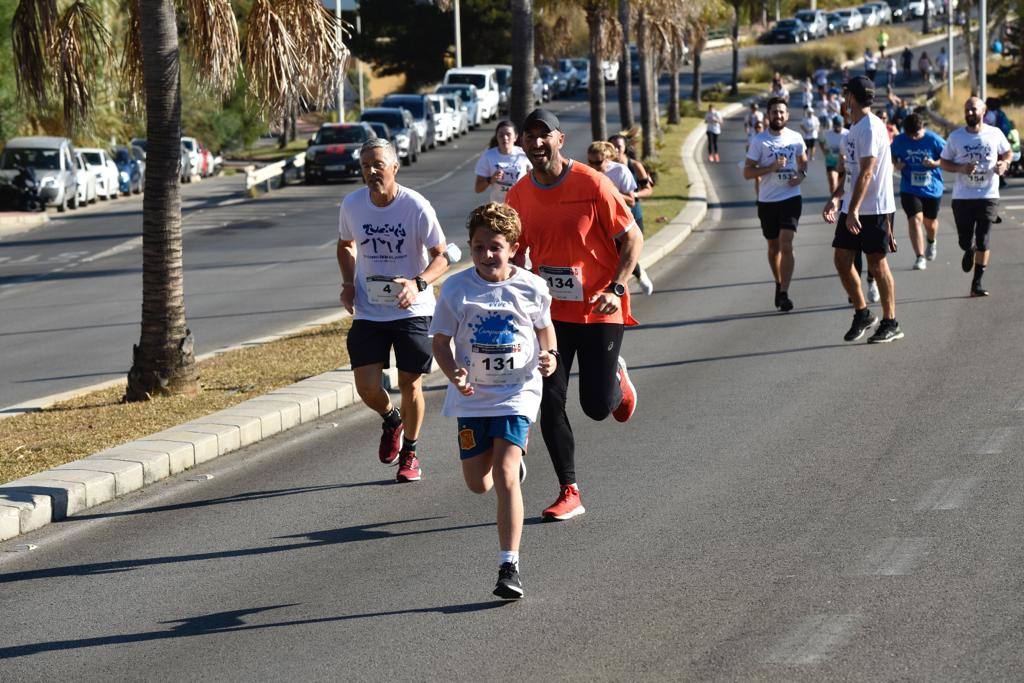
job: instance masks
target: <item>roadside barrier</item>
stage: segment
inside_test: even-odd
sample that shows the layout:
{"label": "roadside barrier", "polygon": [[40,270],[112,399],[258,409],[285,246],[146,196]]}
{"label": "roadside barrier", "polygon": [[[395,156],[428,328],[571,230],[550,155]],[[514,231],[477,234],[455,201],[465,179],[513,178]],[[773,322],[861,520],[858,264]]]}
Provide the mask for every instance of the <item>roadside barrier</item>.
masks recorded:
{"label": "roadside barrier", "polygon": [[292,157],[260,167],[250,165],[245,167],[245,191],[247,195],[254,196],[260,191],[269,193],[273,188],[275,183],[278,188],[283,187],[289,176],[302,177],[305,160],[305,153],[301,153]]}

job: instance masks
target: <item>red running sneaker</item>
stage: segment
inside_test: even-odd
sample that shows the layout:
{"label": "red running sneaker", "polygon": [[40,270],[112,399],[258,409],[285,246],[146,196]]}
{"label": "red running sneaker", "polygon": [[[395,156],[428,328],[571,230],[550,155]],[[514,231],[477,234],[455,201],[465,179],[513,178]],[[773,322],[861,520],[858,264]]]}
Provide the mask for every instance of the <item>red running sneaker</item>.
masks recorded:
{"label": "red running sneaker", "polygon": [[554,520],[567,520],[586,512],[582,504],[578,487],[575,483],[570,485],[561,487],[561,491],[556,501],[542,512],[542,518],[547,521]]}
{"label": "red running sneaker", "polygon": [[620,422],[625,422],[629,420],[635,412],[638,401],[636,390],[629,377],[624,359],[620,356],[618,360],[619,369],[618,376],[622,399],[618,407],[614,409],[613,414],[614,418]]}
{"label": "red running sneaker", "polygon": [[402,451],[399,456],[399,463],[396,477],[396,481],[400,483],[418,481],[421,479],[421,473],[420,464],[416,456],[415,451]]}
{"label": "red running sneaker", "polygon": [[382,426],[382,434],[379,447],[379,458],[382,463],[389,466],[394,465],[398,459],[400,447],[402,442],[404,427],[401,423],[396,427],[389,427],[385,422]]}

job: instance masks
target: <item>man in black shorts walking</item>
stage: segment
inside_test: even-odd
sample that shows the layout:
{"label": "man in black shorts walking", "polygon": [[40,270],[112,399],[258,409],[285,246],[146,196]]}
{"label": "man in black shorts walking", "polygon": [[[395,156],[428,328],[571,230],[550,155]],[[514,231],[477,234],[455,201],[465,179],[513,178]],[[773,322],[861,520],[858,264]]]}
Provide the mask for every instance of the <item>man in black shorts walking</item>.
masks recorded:
{"label": "man in black shorts walking", "polygon": [[768,104],[768,129],[754,136],[749,145],[743,171],[745,179],[760,179],[757,207],[762,231],[768,245],[768,259],[775,282],[775,307],[784,312],[792,310],[794,305],[788,294],[794,266],[793,241],[802,209],[801,184],[806,176],[807,148],[801,135],[785,126],[789,119],[788,105],[782,98],[772,98]]}
{"label": "man in black shorts walking", "polygon": [[[383,417],[382,433],[378,456],[384,465],[398,464],[397,482],[419,481],[422,475],[416,448],[425,410],[421,377],[432,369],[432,350],[428,332],[435,305],[432,283],[448,269],[445,238],[433,208],[422,195],[395,182],[400,163],[394,149],[388,141],[378,137],[364,144],[359,153],[365,186],[344,198],[340,212],[337,258],[342,278],[341,303],[354,317],[346,342],[359,396],[367,406]],[[382,370],[389,366],[392,347],[395,353],[402,402],[401,411],[391,403],[389,393],[382,388]]]}
{"label": "man in black shorts walking", "polygon": [[[895,249],[892,228],[895,205],[889,137],[884,123],[870,111],[874,93],[873,83],[865,77],[854,77],[844,85],[844,97],[847,110],[853,123],[844,143],[843,162],[850,188],[848,193],[841,184],[824,207],[823,218],[830,223],[837,223],[833,243],[836,269],[855,309],[852,325],[844,337],[845,342],[859,340],[878,319],[868,309],[854,262],[857,250],[867,255],[869,271],[878,283],[882,302],[883,318],[876,331],[869,339],[869,343],[885,343],[903,338],[904,334],[895,318],[895,284],[885,255]],[[841,199],[842,207],[837,219],[837,209]]]}

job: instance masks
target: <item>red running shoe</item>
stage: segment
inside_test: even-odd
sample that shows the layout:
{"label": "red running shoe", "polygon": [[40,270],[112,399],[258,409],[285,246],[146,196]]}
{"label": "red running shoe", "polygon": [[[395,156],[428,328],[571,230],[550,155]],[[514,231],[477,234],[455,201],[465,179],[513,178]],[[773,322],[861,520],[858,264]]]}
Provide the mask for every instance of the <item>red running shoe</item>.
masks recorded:
{"label": "red running shoe", "polygon": [[578,487],[575,483],[567,486],[562,486],[559,496],[554,503],[542,512],[542,518],[547,521],[554,520],[567,520],[586,512],[582,504]]}
{"label": "red running shoe", "polygon": [[399,456],[399,463],[396,477],[396,481],[400,483],[418,481],[421,479],[421,473],[420,464],[416,456],[415,451],[402,451]]}
{"label": "red running shoe", "polygon": [[629,377],[624,359],[620,356],[618,360],[619,369],[618,376],[622,399],[618,407],[614,408],[613,415],[618,422],[625,422],[629,420],[635,412],[638,401],[636,390]]}
{"label": "red running shoe", "polygon": [[404,427],[401,423],[396,427],[389,427],[385,422],[382,426],[382,434],[379,447],[379,458],[382,463],[389,466],[394,465],[398,459],[401,444],[404,431]]}

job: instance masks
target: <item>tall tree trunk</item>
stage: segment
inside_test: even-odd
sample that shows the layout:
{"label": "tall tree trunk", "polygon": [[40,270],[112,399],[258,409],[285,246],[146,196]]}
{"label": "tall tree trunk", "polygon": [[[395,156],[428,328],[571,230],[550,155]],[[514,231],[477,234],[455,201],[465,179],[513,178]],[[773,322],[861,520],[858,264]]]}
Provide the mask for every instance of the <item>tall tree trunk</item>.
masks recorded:
{"label": "tall tree trunk", "polygon": [[740,7],[739,0],[733,0],[734,18],[732,32],[732,66],[730,94],[734,95],[738,94],[739,47],[739,35]]}
{"label": "tall tree trunk", "polygon": [[592,136],[592,141],[605,140],[607,136],[605,90],[604,72],[602,67],[603,43],[603,32],[604,22],[608,19],[606,7],[602,1],[592,3],[587,7],[586,16],[588,26],[590,51],[589,58],[590,65],[589,88],[589,99]]}
{"label": "tall tree trunk", "polygon": [[621,129],[626,130],[634,125],[632,98],[631,71],[632,67],[629,46],[630,39],[629,0],[619,0],[619,20],[622,30],[622,52],[620,56],[617,87],[620,121]]}
{"label": "tall tree trunk", "polygon": [[698,109],[702,108],[702,99],[701,95],[702,85],[702,50],[697,50],[695,46],[692,52],[693,70],[691,99],[695,102]]}
{"label": "tall tree trunk", "polygon": [[199,390],[198,373],[193,352],[194,338],[187,326],[184,302],[179,175],[181,128],[180,68],[175,6],[173,0],[139,0],[140,15],[147,19],[140,23],[147,119],[147,141],[146,192],[143,199],[143,275],[141,332],[139,344],[134,347],[133,364],[128,373],[125,401],[146,400],[156,395],[195,393]]}
{"label": "tall tree trunk", "polygon": [[533,81],[534,59],[533,14],[532,0],[512,0],[512,43],[513,47],[510,118],[519,128],[528,114],[534,108]]}
{"label": "tall tree trunk", "polygon": [[670,75],[669,86],[669,98],[667,110],[667,124],[678,124],[680,121],[680,109],[679,74],[680,52],[676,46],[673,46],[671,53],[672,62],[669,74]]}
{"label": "tall tree trunk", "polygon": [[654,156],[654,129],[651,124],[653,103],[650,82],[651,59],[648,53],[648,36],[647,17],[645,7],[641,5],[637,14],[636,31],[636,42],[638,50],[639,66],[640,107],[641,113],[642,138],[641,155],[646,159]]}
{"label": "tall tree trunk", "polygon": [[923,4],[923,12],[922,33],[926,35],[930,33],[930,17],[929,4],[926,0]]}
{"label": "tall tree trunk", "polygon": [[660,92],[658,86],[660,74],[660,70],[658,62],[652,59],[649,65],[650,71],[649,82],[651,107],[649,112],[650,124],[655,140],[659,137],[660,131]]}
{"label": "tall tree trunk", "polygon": [[[965,25],[962,31],[962,41],[965,47],[967,54],[967,63],[970,92],[972,96],[977,96],[980,89],[978,75],[979,77],[980,61],[971,22],[971,12],[973,8],[973,3],[961,2],[960,9],[963,9],[967,18]],[[950,73],[948,77],[952,78],[954,74]]]}

